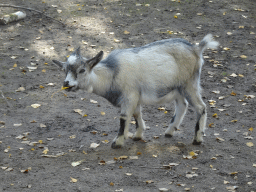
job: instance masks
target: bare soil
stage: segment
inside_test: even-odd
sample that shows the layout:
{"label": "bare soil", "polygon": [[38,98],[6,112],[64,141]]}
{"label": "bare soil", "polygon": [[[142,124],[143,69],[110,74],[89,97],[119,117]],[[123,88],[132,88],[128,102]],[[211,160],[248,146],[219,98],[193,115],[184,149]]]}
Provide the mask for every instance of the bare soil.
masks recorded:
{"label": "bare soil", "polygon": [[[256,190],[256,172],[255,141],[256,123],[255,109],[256,81],[255,76],[256,70],[256,27],[256,4],[254,0],[163,0],[159,1],[151,0],[86,0],[45,0],[35,1],[2,0],[1,3],[16,5],[36,9],[64,23],[64,26],[54,20],[37,13],[25,10],[27,16],[24,20],[0,26],[0,191],[84,191],[124,191],[128,192],[149,191],[158,191],[164,188],[170,191],[214,192],[230,191],[251,192]],[[201,146],[192,146],[196,117],[193,108],[189,109],[180,128],[173,138],[165,138],[164,133],[174,112],[172,103],[161,106],[144,106],[143,114],[148,128],[144,135],[144,140],[136,142],[131,139],[127,140],[123,148],[114,150],[110,146],[119,128],[119,109],[114,107],[107,101],[99,96],[81,91],[74,93],[61,90],[65,74],[54,65],[52,59],[65,61],[66,57],[80,45],[83,56],[91,57],[103,49],[106,55],[114,49],[136,47],[158,40],[169,38],[184,38],[193,43],[199,42],[207,33],[212,33],[222,46],[216,51],[208,50],[204,52],[205,62],[202,70],[201,83],[203,90],[203,98],[208,107],[208,117],[205,141]],[[23,9],[0,7],[0,16]],[[82,109],[86,117],[74,112],[74,109]],[[70,163],[82,161],[80,165],[74,167]],[[96,148],[90,148],[91,143],[101,144]],[[135,126],[132,122],[130,132],[134,132]],[[33,108],[31,104],[40,104],[39,108]],[[25,91],[16,92],[21,87],[25,88]],[[38,67],[31,72],[28,67]],[[175,162],[175,166],[163,167]],[[164,106],[167,110],[157,110]],[[92,99],[99,103],[91,103]]]}

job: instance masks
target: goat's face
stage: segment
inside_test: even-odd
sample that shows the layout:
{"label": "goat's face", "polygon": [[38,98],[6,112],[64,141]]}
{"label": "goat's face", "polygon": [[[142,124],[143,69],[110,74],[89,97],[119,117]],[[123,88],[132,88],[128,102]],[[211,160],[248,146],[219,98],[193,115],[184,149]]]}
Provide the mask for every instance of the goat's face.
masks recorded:
{"label": "goat's face", "polygon": [[82,89],[89,89],[90,85],[89,84],[89,75],[93,67],[102,59],[103,53],[102,51],[96,56],[93,58],[88,60],[85,58],[81,57],[80,52],[80,48],[79,48],[74,52],[73,52],[67,60],[66,62],[62,62],[55,60],[52,61],[65,71],[66,77],[64,81],[63,86],[67,91],[75,91],[81,88]]}

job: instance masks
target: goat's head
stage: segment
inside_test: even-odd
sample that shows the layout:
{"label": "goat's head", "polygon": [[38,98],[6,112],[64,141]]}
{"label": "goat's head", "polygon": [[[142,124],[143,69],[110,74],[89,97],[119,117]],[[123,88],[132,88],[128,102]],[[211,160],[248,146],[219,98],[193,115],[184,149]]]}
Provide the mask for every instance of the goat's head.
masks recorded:
{"label": "goat's head", "polygon": [[53,60],[53,62],[63,69],[66,73],[66,77],[64,81],[63,86],[67,91],[75,91],[81,88],[86,89],[88,89],[89,83],[89,75],[96,64],[100,62],[103,56],[103,51],[99,52],[96,56],[91,59],[87,59],[81,56],[80,53],[80,46],[78,49],[69,56],[66,62],[56,61],[58,60]]}

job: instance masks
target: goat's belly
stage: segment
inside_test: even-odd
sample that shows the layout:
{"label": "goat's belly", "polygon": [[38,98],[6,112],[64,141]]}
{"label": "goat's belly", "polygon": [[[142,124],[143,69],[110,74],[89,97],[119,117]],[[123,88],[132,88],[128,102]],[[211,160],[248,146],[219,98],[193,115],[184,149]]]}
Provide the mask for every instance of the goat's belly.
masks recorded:
{"label": "goat's belly", "polygon": [[141,97],[139,101],[140,104],[148,105],[157,104],[161,104],[168,103],[172,101],[179,96],[178,92],[177,91],[173,91],[163,96],[159,97],[159,95],[155,94],[142,94]]}

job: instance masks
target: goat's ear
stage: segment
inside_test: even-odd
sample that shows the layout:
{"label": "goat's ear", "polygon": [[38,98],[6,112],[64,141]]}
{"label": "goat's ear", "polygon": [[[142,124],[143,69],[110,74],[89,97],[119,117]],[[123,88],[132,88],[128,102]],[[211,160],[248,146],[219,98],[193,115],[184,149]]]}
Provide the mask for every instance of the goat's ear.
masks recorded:
{"label": "goat's ear", "polygon": [[100,62],[103,56],[103,51],[100,51],[96,56],[91,59],[87,60],[86,62],[90,69],[91,69]]}
{"label": "goat's ear", "polygon": [[62,62],[56,60],[52,60],[54,63],[55,64],[62,69],[63,69],[65,64],[66,63]]}
{"label": "goat's ear", "polygon": [[80,56],[80,47],[79,47],[75,50],[77,51],[75,51],[70,55],[75,55]]}

